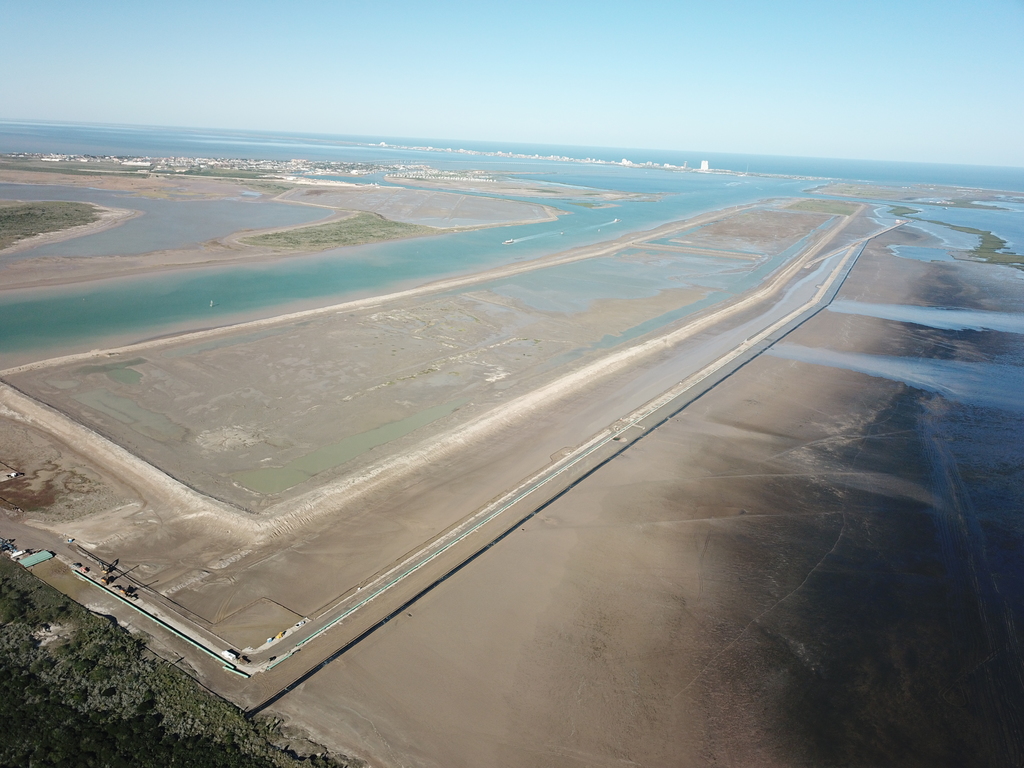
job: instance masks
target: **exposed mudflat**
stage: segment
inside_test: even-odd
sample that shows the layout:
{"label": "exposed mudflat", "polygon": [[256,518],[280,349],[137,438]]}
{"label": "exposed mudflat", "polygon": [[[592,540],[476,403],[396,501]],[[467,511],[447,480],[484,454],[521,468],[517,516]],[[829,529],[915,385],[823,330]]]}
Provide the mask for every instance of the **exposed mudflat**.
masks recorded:
{"label": "exposed mudflat", "polygon": [[[275,710],[310,727],[317,737],[384,765],[462,766],[679,765],[925,766],[1014,765],[1024,753],[1022,671],[1016,628],[1024,620],[1019,555],[1024,546],[1022,414],[948,399],[887,378],[763,355],[623,454],[276,705]],[[1024,361],[1021,335],[991,331],[953,331],[826,311],[817,315],[783,342],[837,351],[1020,366]],[[1020,312],[1020,294],[990,266],[909,262],[872,245],[840,293],[841,299]]]}

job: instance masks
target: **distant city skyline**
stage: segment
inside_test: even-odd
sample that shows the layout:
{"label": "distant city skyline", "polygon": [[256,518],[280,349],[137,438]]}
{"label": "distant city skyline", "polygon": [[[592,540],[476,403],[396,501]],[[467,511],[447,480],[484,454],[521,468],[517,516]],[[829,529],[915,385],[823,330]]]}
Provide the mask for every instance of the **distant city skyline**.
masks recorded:
{"label": "distant city skyline", "polygon": [[1024,90],[1019,77],[1024,68],[1024,2],[1007,0],[971,5],[944,0],[828,6],[797,0],[768,4],[739,0],[710,7],[694,4],[527,3],[487,8],[452,2],[375,5],[347,3],[185,2],[167,6],[106,2],[44,2],[6,7],[3,16],[9,32],[0,59],[7,75],[0,83],[0,118],[439,139],[987,165],[1024,166]]}

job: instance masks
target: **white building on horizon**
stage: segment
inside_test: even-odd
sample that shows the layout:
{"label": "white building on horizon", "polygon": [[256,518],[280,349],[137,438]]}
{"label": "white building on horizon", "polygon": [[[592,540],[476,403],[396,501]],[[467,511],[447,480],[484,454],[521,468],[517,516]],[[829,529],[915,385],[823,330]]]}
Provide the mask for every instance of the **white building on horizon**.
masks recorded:
{"label": "white building on horizon", "polygon": [[708,171],[709,169],[709,161],[707,160],[702,160],[701,163],[700,170],[703,171]]}

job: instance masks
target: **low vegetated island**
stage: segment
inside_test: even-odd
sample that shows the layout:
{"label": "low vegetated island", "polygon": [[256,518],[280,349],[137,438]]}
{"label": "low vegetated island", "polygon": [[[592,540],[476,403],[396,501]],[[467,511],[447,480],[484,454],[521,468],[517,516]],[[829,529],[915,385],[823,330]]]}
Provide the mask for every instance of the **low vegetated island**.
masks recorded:
{"label": "low vegetated island", "polygon": [[98,220],[100,214],[95,207],[86,203],[55,201],[45,201],[24,203],[15,201],[0,201],[0,250],[13,245],[22,240],[36,235],[59,231],[82,225],[90,224]]}
{"label": "low vegetated island", "polygon": [[360,212],[341,220],[326,224],[303,227],[242,238],[240,242],[247,245],[268,247],[291,250],[324,250],[338,247],[371,243],[389,240],[435,234],[444,231],[433,227],[392,221],[374,213]]}
{"label": "low vegetated island", "polygon": [[793,210],[847,216],[854,214],[858,209],[857,204],[838,201],[828,200],[806,199],[787,206],[787,210]]}

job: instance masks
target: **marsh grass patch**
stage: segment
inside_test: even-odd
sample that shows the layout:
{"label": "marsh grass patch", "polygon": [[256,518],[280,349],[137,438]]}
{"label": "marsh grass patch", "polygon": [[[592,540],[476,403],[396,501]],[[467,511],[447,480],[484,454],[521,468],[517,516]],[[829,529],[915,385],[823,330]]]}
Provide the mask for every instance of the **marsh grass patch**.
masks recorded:
{"label": "marsh grass patch", "polygon": [[858,208],[856,204],[839,201],[827,200],[801,200],[786,207],[787,210],[791,210],[847,216],[854,214]]}
{"label": "marsh grass patch", "polygon": [[25,203],[2,201],[0,205],[0,249],[4,249],[22,240],[36,235],[59,231],[91,223],[100,218],[97,209],[90,204],[74,202],[48,201]]}
{"label": "marsh grass patch", "polygon": [[444,231],[433,227],[392,221],[374,213],[360,212],[342,220],[330,223],[247,237],[241,240],[243,244],[289,250],[319,250],[434,234]]}

